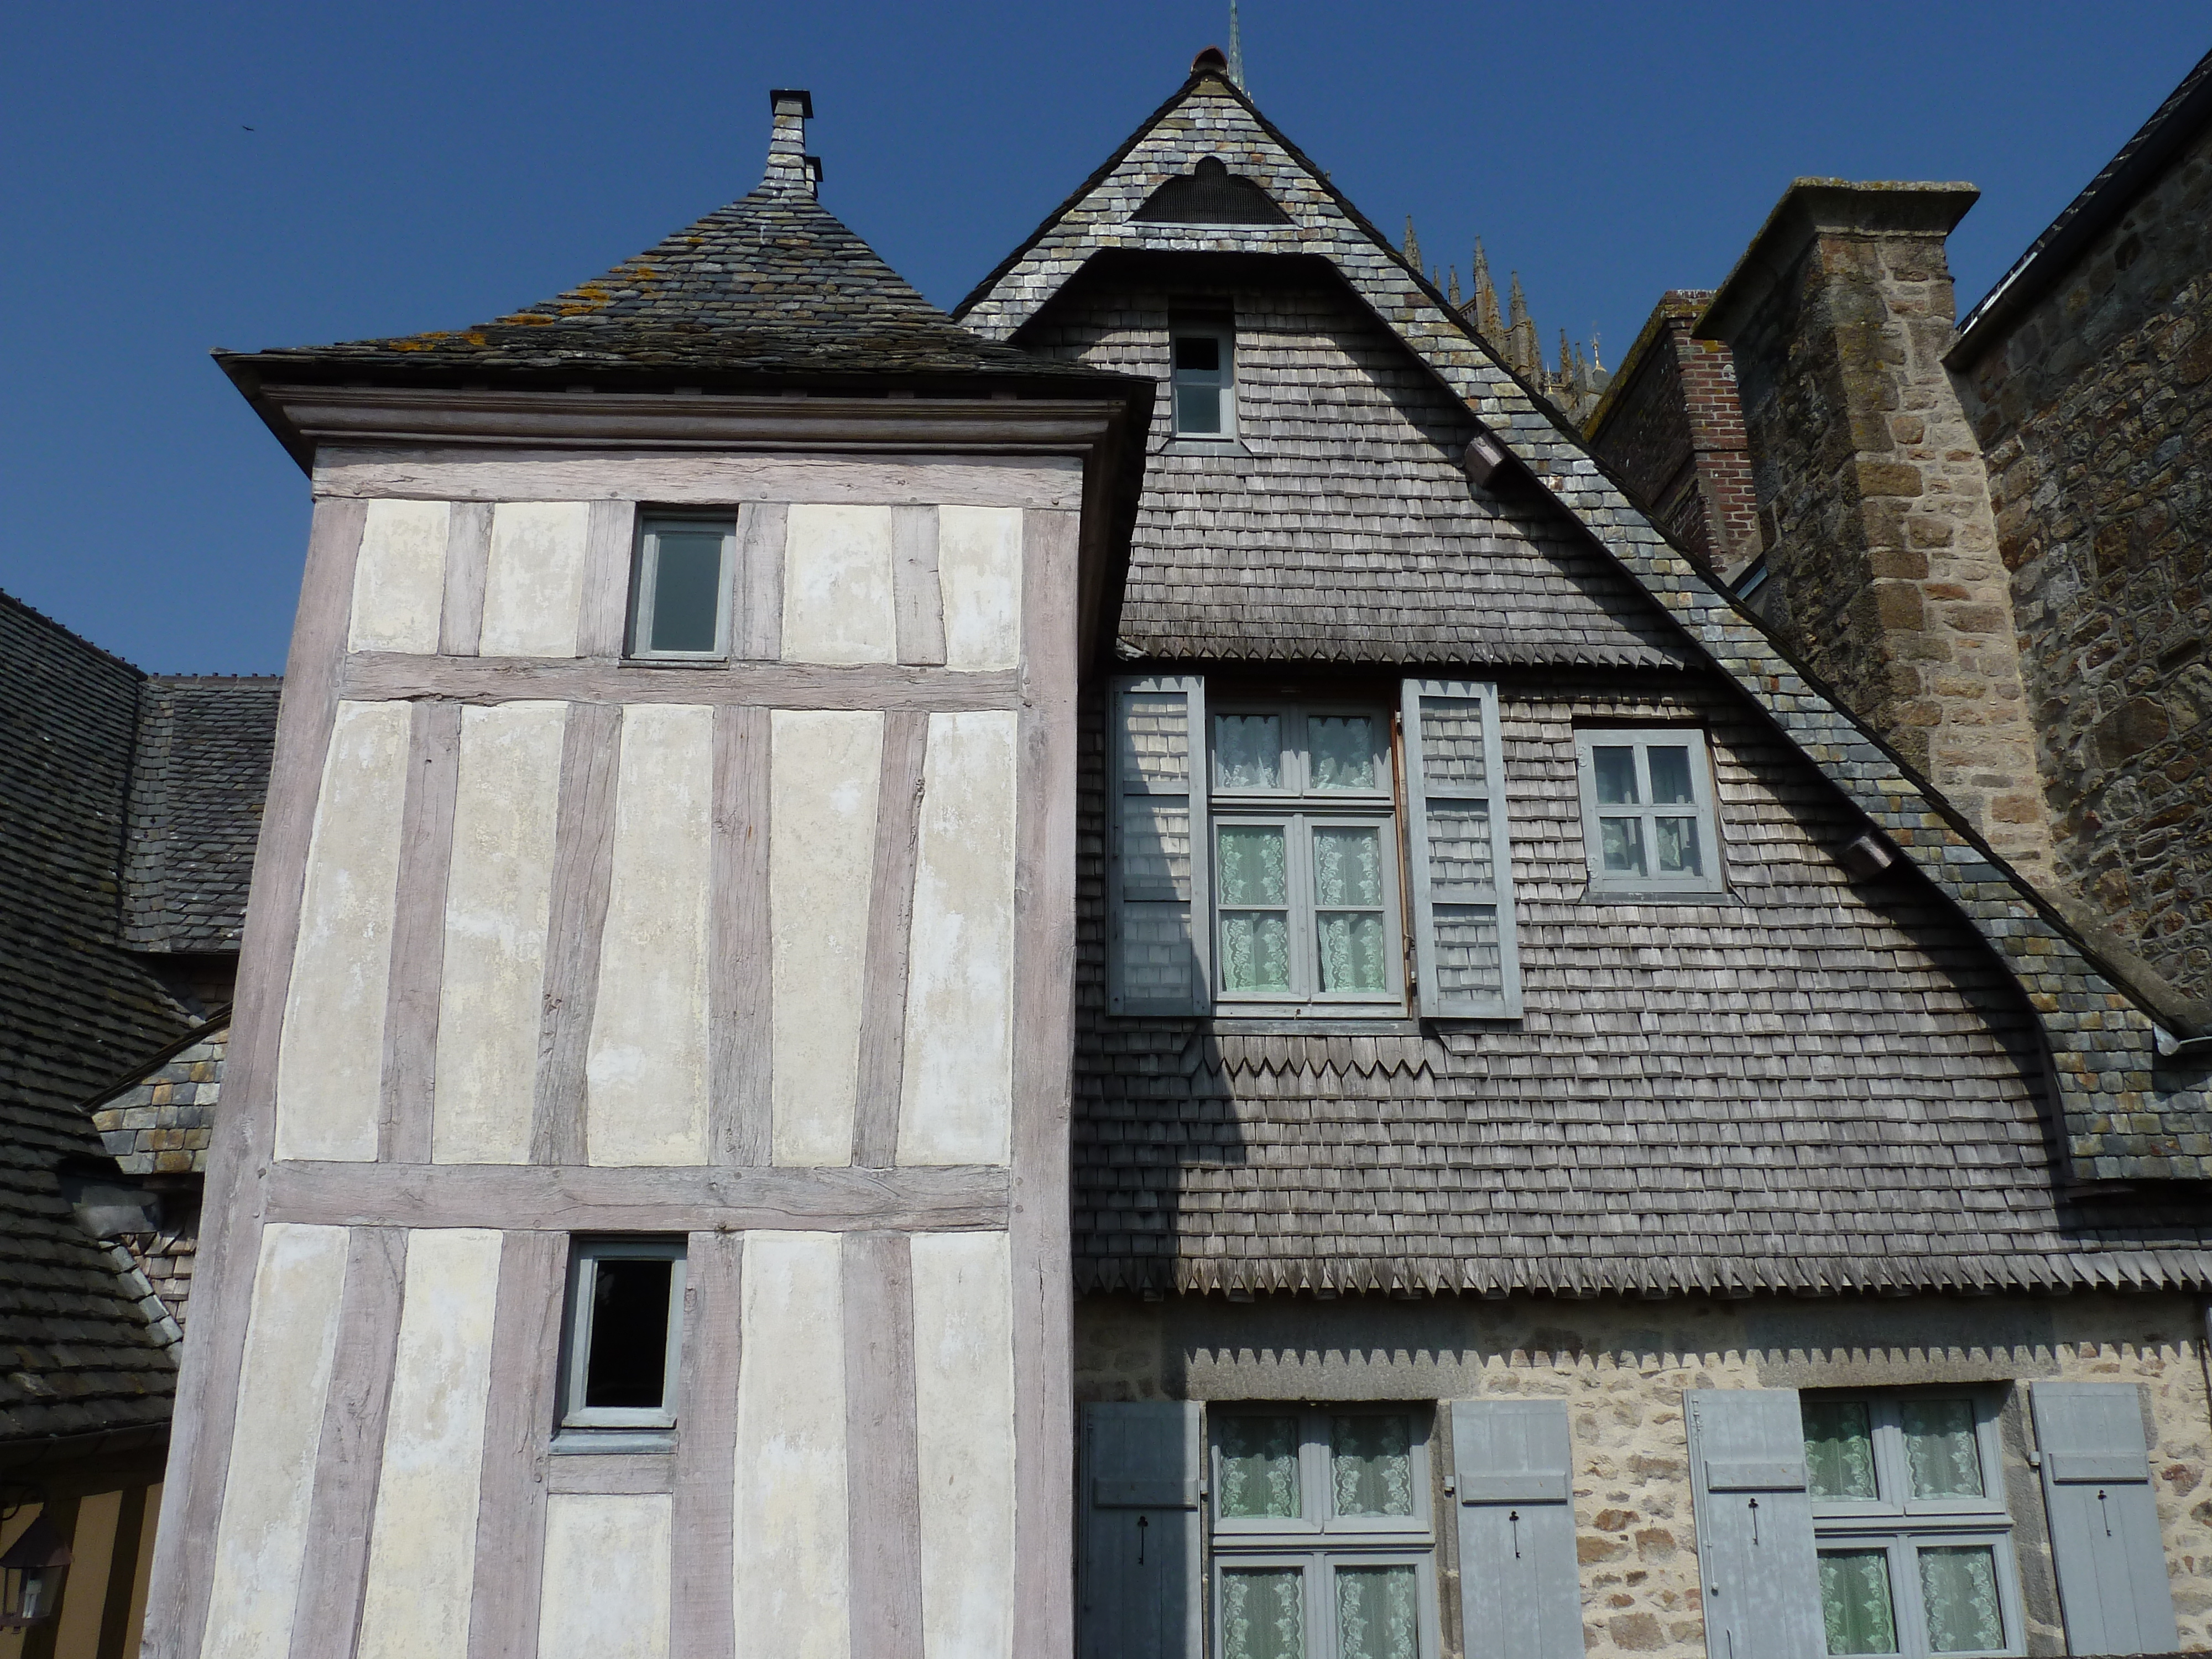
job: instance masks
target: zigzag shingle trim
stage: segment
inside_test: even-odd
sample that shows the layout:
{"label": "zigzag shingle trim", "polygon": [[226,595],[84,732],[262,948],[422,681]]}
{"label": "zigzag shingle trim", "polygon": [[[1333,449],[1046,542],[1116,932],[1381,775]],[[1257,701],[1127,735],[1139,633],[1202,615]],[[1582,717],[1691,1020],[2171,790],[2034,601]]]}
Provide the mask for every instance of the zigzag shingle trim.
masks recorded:
{"label": "zigzag shingle trim", "polygon": [[[1330,261],[1354,290],[1769,719],[1964,913],[2008,964],[2038,1013],[2051,1050],[2063,1123],[2062,1155],[2076,1176],[2089,1180],[2212,1179],[2212,1091],[2200,1073],[2179,1075],[2161,1066],[2150,1016],[1936,795],[1778,648],[1767,634],[1648,522],[1583,447],[1487,349],[1441,298],[1228,82],[1199,73],[954,313],[988,337],[1010,338],[1102,248],[1236,254],[1317,254]],[[1159,185],[1210,155],[1261,184],[1290,214],[1288,226],[1178,226],[1133,222],[1130,216]]]}

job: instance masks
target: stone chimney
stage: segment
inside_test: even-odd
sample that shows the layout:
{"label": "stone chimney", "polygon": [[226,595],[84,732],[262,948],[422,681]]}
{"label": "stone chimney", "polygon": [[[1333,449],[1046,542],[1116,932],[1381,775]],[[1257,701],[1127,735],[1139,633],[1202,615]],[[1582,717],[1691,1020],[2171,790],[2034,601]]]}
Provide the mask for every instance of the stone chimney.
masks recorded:
{"label": "stone chimney", "polygon": [[769,94],[774,113],[768,161],[762,188],[771,194],[815,196],[820,173],[819,161],[805,154],[805,124],[812,116],[811,93],[799,89],[776,89]]}
{"label": "stone chimney", "polygon": [[1999,556],[1984,461],[1940,356],[1954,332],[1954,299],[1943,240],[1979,194],[1968,184],[1860,183],[1802,178],[1792,184],[1699,319],[1694,333],[1731,347],[1756,486],[1771,595],[1762,593],[1762,611],[1806,661],[1964,813],[1998,853],[2039,884],[2050,882],[2052,860],[2033,724],[2023,691],[2008,580]]}

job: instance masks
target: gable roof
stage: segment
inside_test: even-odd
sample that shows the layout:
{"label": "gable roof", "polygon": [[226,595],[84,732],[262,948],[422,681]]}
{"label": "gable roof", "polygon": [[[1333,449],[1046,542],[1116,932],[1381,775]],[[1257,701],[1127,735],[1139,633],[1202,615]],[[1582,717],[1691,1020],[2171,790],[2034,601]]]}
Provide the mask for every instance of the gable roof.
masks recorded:
{"label": "gable roof", "polygon": [[233,953],[239,945],[271,757],[282,677],[151,677],[143,684],[131,785],[128,854],[124,872],[123,939],[131,949],[167,953]]}
{"label": "gable roof", "polygon": [[601,275],[544,301],[469,328],[251,354],[216,353],[226,372],[268,379],[313,371],[434,381],[446,378],[631,378],[692,374],[722,381],[761,378],[1014,377],[1105,380],[1091,371],[1051,364],[963,330],[926,300],[816,198],[819,165],[802,154],[810,101],[803,92],[770,94],[778,114],[762,185]]}
{"label": "gable roof", "polygon": [[[2212,1090],[2199,1066],[2178,1074],[2161,1064],[2162,1034],[2118,971],[2100,962],[2035,891],[1986,846],[1958,813],[1771,639],[1764,627],[1653,526],[1547,404],[1500,362],[1468,323],[1222,73],[1203,66],[953,313],[986,337],[1008,339],[1102,249],[1119,248],[1222,254],[1319,254],[1334,264],[1356,294],[1467,407],[1534,483],[1669,615],[1683,634],[1954,904],[2004,961],[2039,1013],[2051,1054],[2060,1143],[2077,1179],[2212,1178]],[[1166,182],[1210,155],[1262,185],[1289,216],[1289,224],[1169,224],[1134,220],[1133,212]]]}

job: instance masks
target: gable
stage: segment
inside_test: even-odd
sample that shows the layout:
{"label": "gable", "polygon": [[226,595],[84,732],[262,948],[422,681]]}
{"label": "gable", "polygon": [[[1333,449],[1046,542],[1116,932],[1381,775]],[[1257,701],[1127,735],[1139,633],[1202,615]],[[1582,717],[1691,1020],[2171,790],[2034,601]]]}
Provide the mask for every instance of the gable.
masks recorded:
{"label": "gable", "polygon": [[1172,442],[1170,400],[1157,399],[1119,633],[1123,649],[1159,659],[1684,666],[1693,657],[1672,621],[1549,502],[1527,503],[1470,488],[1461,459],[1480,428],[1471,414],[1347,289],[1326,261],[1107,252],[1091,259],[1014,337],[1036,354],[1161,381],[1167,378],[1170,317],[1178,310],[1228,308],[1236,318],[1238,440],[1227,449]]}
{"label": "gable", "polygon": [[[2060,1141],[2074,1176],[2083,1180],[2212,1179],[2212,1084],[2202,1062],[2168,1063],[2174,1047],[2115,966],[2101,960],[1925,781],[1844,708],[1626,498],[1580,441],[1489,350],[1446,301],[1221,74],[1203,69],[955,311],[956,317],[989,339],[1011,337],[1100,250],[1320,255],[1590,540],[1671,615],[1698,650],[1863,813],[1877,840],[1900,849],[1996,950],[2036,1007],[2051,1054]],[[1138,221],[1134,213],[1161,185],[1210,155],[1259,184],[1290,217],[1287,225],[1188,225]]]}

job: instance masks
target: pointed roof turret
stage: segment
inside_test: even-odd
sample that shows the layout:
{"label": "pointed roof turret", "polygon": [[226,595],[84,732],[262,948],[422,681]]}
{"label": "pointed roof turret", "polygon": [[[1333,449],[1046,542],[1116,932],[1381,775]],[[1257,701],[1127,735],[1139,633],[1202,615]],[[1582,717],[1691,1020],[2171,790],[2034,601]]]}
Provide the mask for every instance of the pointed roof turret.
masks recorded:
{"label": "pointed roof turret", "polygon": [[1493,343],[1503,343],[1504,327],[1500,315],[1498,295],[1481,240],[1478,236],[1474,244],[1472,276],[1473,291],[1471,319],[1478,331]]}
{"label": "pointed roof turret", "polygon": [[939,311],[817,201],[820,162],[805,153],[805,123],[812,112],[808,92],[781,88],[770,94],[774,112],[766,170],[758,187],[590,281],[471,328],[244,356],[216,354],[233,378],[341,369],[349,378],[404,376],[410,383],[451,376],[618,381],[678,376],[711,382],[829,376],[838,380],[987,374],[1079,376],[1083,372],[977,337]]}
{"label": "pointed roof turret", "polygon": [[1423,270],[1419,246],[1413,216],[1409,214],[1407,217],[1403,252],[1407,262],[1417,273]]}

